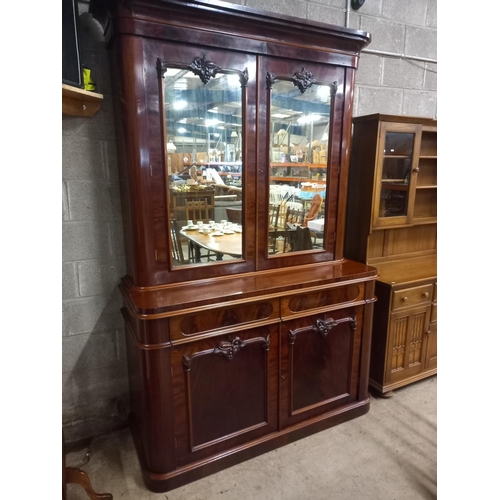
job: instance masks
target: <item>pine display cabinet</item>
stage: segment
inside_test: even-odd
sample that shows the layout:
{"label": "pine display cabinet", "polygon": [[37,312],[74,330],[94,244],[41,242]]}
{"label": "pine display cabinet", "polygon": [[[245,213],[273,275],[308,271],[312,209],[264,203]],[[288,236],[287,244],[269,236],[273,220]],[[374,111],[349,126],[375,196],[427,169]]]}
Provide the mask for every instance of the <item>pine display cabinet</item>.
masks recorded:
{"label": "pine display cabinet", "polygon": [[348,213],[346,225],[345,256],[375,266],[379,273],[376,284],[377,303],[374,308],[374,316],[370,373],[370,386],[380,395],[390,397],[395,389],[437,373],[437,120],[417,117],[374,114],[354,118],[349,182]]}

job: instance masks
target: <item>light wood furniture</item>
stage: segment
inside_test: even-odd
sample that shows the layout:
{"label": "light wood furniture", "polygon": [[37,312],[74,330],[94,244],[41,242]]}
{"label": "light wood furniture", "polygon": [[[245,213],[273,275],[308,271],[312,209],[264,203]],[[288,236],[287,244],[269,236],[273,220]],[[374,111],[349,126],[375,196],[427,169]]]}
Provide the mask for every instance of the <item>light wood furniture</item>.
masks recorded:
{"label": "light wood furniture", "polygon": [[404,116],[376,115],[354,117],[349,183],[349,192],[345,250],[346,256],[377,267],[379,274],[376,287],[377,302],[375,306],[370,374],[370,386],[383,396],[391,396],[394,389],[437,373],[437,121],[430,119]]}
{"label": "light wood furniture", "polygon": [[103,95],[98,93],[71,86],[66,84],[62,84],[62,115],[75,116],[93,116],[100,108]]}
{"label": "light wood furniture", "polygon": [[79,484],[85,491],[90,500],[113,500],[113,495],[106,493],[96,493],[93,488],[89,477],[87,473],[80,469],[66,466],[66,457],[64,436],[63,432],[62,441],[62,500],[69,500],[67,493],[67,484]]}
{"label": "light wood furniture", "polygon": [[[131,425],[146,485],[154,492],[166,491],[369,411],[368,373],[376,268],[343,257],[347,182],[347,168],[355,71],[361,49],[370,41],[368,33],[274,14],[218,1],[142,0],[95,0],[89,9],[105,28],[116,65],[124,138],[120,165],[127,251],[127,274],[120,285],[126,329],[131,401]],[[230,153],[242,158],[241,171],[242,218],[241,259],[179,265],[171,259],[170,217],[181,223],[186,199],[174,192],[169,179],[166,143],[177,135],[179,122],[194,133],[206,134],[206,120],[217,117],[239,142]],[[272,101],[294,106],[297,114],[304,109],[327,110],[315,134],[329,130],[324,190],[325,222],[323,248],[269,254],[270,128]],[[191,104],[176,111],[178,95]],[[324,97],[324,103],[309,104],[310,95]],[[338,449],[339,461],[345,451]]]}

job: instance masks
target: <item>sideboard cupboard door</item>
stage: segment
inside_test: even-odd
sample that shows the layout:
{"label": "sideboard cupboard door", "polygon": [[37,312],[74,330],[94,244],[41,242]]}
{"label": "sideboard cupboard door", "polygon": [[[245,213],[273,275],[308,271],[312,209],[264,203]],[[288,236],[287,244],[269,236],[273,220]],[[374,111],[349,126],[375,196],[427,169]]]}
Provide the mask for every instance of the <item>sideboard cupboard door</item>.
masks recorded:
{"label": "sideboard cupboard door", "polygon": [[424,362],[424,369],[426,370],[437,369],[437,322],[432,322],[429,327],[429,329],[426,333],[427,339]]}
{"label": "sideboard cupboard door", "polygon": [[277,430],[277,394],[279,337],[277,324],[193,342],[172,350],[172,368],[175,397],[175,426],[177,467],[217,454]]}
{"label": "sideboard cupboard door", "polygon": [[386,380],[391,383],[399,382],[404,379],[418,374],[424,370],[424,354],[427,348],[427,339],[430,322],[431,304],[413,308],[405,309],[391,314],[390,320],[386,359],[387,359],[386,374]]}
{"label": "sideboard cupboard door", "polygon": [[281,369],[281,403],[280,426],[286,427],[354,402],[357,398],[362,326],[363,322],[363,306],[357,306],[284,322],[281,326],[281,344],[282,348]]}

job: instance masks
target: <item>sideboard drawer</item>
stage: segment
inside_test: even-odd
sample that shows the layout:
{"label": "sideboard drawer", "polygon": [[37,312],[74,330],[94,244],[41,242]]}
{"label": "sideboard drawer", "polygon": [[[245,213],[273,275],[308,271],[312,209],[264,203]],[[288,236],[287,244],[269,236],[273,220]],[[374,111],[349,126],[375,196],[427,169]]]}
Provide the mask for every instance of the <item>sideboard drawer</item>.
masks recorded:
{"label": "sideboard drawer", "polygon": [[398,290],[393,292],[392,311],[398,310],[403,308],[430,303],[433,296],[433,285],[431,284]]}
{"label": "sideboard drawer", "polygon": [[169,323],[172,341],[184,339],[202,334],[221,333],[228,331],[235,331],[262,324],[278,321],[280,317],[279,312],[279,299],[268,300],[260,301],[213,309],[176,316],[169,319]]}
{"label": "sideboard drawer", "polygon": [[318,312],[326,308],[347,306],[364,299],[365,290],[364,283],[358,283],[352,285],[342,286],[324,290],[298,294],[291,296],[282,298],[281,307],[281,313],[283,318],[292,317],[299,315],[304,315],[304,313]]}

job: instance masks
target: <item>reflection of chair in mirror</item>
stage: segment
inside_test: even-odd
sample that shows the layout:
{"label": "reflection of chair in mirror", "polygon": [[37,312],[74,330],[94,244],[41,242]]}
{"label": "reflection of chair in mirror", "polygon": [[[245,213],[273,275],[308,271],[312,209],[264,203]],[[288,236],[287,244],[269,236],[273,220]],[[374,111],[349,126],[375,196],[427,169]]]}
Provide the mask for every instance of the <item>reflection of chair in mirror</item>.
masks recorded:
{"label": "reflection of chair in mirror", "polygon": [[304,226],[307,226],[309,221],[315,219],[322,206],[322,199],[320,195],[316,193],[312,199],[310,208],[304,219]]}
{"label": "reflection of chair in mirror", "polygon": [[186,260],[185,260],[181,242],[181,237],[179,228],[177,223],[175,219],[171,219],[170,224],[171,242],[172,256],[174,263],[181,264],[186,264]]}
{"label": "reflection of chair in mirror", "polygon": [[205,200],[196,200],[192,201],[186,201],[186,220],[192,220],[195,225],[197,221],[202,221],[206,224],[209,220],[209,213],[207,204]]}
{"label": "reflection of chair in mirror", "polygon": [[289,241],[289,234],[292,232],[286,229],[282,230],[280,229],[276,230],[270,229],[269,233],[268,246],[268,255],[288,252],[292,249]]}
{"label": "reflection of chair in mirror", "polygon": [[230,222],[240,224],[242,223],[242,210],[240,209],[230,208],[226,207],[227,220]]}
{"label": "reflection of chair in mirror", "polygon": [[276,230],[278,227],[278,221],[280,210],[280,206],[278,205],[270,205],[269,208],[269,230]]}
{"label": "reflection of chair in mirror", "polygon": [[308,250],[312,250],[313,246],[310,228],[304,227],[296,226],[294,230],[288,231],[289,235],[290,247],[290,251],[294,252],[299,251]]}
{"label": "reflection of chair in mirror", "polygon": [[304,224],[304,220],[305,210],[303,209],[292,209],[289,207],[287,207],[285,222],[288,223],[295,225],[299,225],[300,226]]}
{"label": "reflection of chair in mirror", "polygon": [[[205,200],[196,200],[192,201],[186,201],[186,220],[192,220],[195,225],[199,221],[205,223],[209,223],[209,209]],[[211,251],[207,251],[203,254],[200,247],[189,240],[188,247],[188,258],[190,262],[200,262],[202,258],[211,261],[210,257],[214,255]]]}

